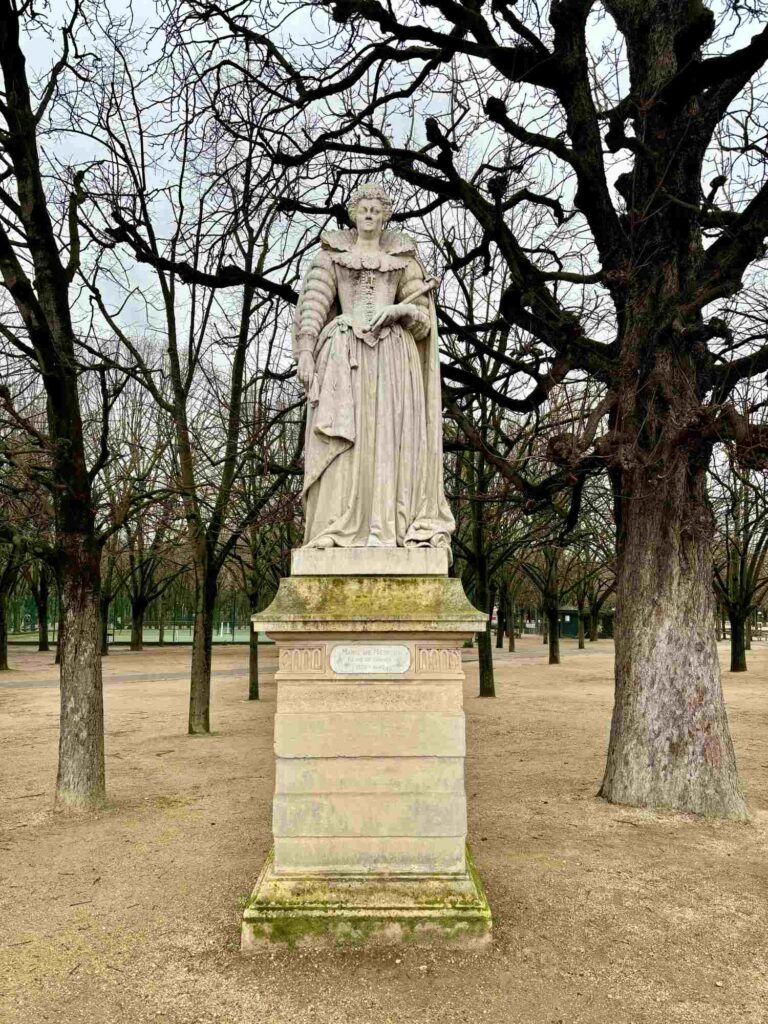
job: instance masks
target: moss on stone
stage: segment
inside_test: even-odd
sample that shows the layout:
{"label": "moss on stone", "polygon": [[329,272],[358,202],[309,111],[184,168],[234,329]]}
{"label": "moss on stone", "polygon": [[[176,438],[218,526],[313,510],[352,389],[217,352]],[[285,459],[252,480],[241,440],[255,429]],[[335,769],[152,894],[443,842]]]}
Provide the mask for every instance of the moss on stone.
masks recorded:
{"label": "moss on stone", "polygon": [[473,942],[481,944],[490,938],[490,916],[473,919],[433,916],[428,919],[403,917],[359,917],[301,914],[295,913],[280,915],[257,922],[246,922],[243,928],[249,930],[255,942],[282,943],[291,947],[316,942],[329,942],[335,945],[360,945],[381,940],[416,944],[433,936],[438,942]]}
{"label": "moss on stone", "polygon": [[282,579],[276,597],[269,607],[253,618],[265,629],[277,630],[281,624],[298,623],[306,624],[356,621],[375,622],[432,623],[435,629],[460,628],[458,624],[463,623],[473,630],[484,627],[487,616],[470,604],[459,580],[445,577],[403,577],[307,576]]}

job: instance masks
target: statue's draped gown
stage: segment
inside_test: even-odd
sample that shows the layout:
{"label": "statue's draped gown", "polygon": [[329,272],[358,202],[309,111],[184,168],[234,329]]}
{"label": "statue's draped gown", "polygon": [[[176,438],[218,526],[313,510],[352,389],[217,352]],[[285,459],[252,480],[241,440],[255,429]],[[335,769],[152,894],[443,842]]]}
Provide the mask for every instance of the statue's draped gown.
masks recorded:
{"label": "statue's draped gown", "polygon": [[[436,324],[433,304],[424,287],[424,274],[413,243],[406,235],[385,231],[379,252],[362,253],[354,248],[356,233],[352,231],[325,232],[321,248],[305,276],[296,312],[294,352],[311,351],[315,361],[315,376],[309,396],[305,457],[305,545],[366,546],[449,546],[454,522],[442,488],[442,418]],[[411,301],[418,311],[407,319],[373,332],[369,327],[384,306]]]}

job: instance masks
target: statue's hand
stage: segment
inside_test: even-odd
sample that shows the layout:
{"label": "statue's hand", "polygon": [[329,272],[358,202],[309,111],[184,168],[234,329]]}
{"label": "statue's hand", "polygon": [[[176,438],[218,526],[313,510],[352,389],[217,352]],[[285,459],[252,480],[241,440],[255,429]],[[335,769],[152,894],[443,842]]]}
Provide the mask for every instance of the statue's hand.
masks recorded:
{"label": "statue's hand", "polygon": [[306,393],[308,393],[310,389],[314,375],[315,369],[314,359],[312,353],[308,351],[301,351],[298,357],[297,371],[299,379]]}
{"label": "statue's hand", "polygon": [[397,303],[399,304],[389,305],[383,308],[371,324],[371,330],[376,330],[410,317],[418,317],[419,313],[418,307],[410,303]]}

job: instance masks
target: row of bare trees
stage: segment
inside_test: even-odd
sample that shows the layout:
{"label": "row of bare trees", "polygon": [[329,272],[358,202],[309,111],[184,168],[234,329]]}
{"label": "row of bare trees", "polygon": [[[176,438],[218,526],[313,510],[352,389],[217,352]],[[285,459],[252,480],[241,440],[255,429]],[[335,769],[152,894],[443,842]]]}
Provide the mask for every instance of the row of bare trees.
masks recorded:
{"label": "row of bare trees", "polygon": [[[264,1],[161,3],[141,25],[103,1],[71,0],[63,22],[44,4],[0,0],[0,230],[3,496],[30,507],[29,517],[3,516],[1,540],[46,560],[62,597],[59,804],[86,807],[105,798],[100,656],[102,604],[121,582],[109,570],[109,538],[130,535],[141,562],[173,537],[186,551],[194,581],[195,628],[188,730],[209,730],[212,611],[222,567],[237,557],[255,606],[264,594],[264,527],[292,530],[302,445],[301,403],[285,353],[301,263],[326,224],[346,224],[345,200],[356,180],[384,174],[398,198],[396,222],[415,235],[439,276],[447,463],[458,512],[457,563],[479,606],[513,583],[510,564],[538,591],[550,622],[551,658],[558,658],[552,611],[565,594],[567,537],[585,569],[572,597],[589,606],[593,579],[615,523],[616,699],[602,794],[609,800],[742,818],[746,815],[722,695],[714,634],[713,570],[733,624],[762,597],[762,566],[746,555],[745,530],[757,546],[753,482],[768,456],[762,388],[768,362],[761,272],[768,214],[762,159],[766,28],[746,42],[745,27],[760,11],[705,8],[678,0],[620,0],[602,8],[575,0],[535,4],[299,0],[281,5],[281,17]],[[732,526],[720,556],[707,489],[710,468],[715,475],[714,506]],[[491,688],[489,633],[481,639],[481,686]],[[134,568],[137,616],[149,591]],[[177,501],[180,515],[163,519],[162,500]],[[26,60],[34,49],[51,57],[42,67]],[[517,557],[533,543],[538,560]],[[603,523],[598,541],[589,516]]]}

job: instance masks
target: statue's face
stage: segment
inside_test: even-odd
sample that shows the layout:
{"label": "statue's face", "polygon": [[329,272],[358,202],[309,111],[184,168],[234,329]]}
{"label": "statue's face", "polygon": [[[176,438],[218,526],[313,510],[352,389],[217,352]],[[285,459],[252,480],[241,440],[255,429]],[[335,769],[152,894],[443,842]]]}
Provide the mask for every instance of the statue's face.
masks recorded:
{"label": "statue's face", "polygon": [[385,221],[385,208],[379,200],[373,198],[371,199],[363,199],[358,203],[356,217],[356,226],[358,230],[367,233],[377,232],[380,233],[383,229]]}

